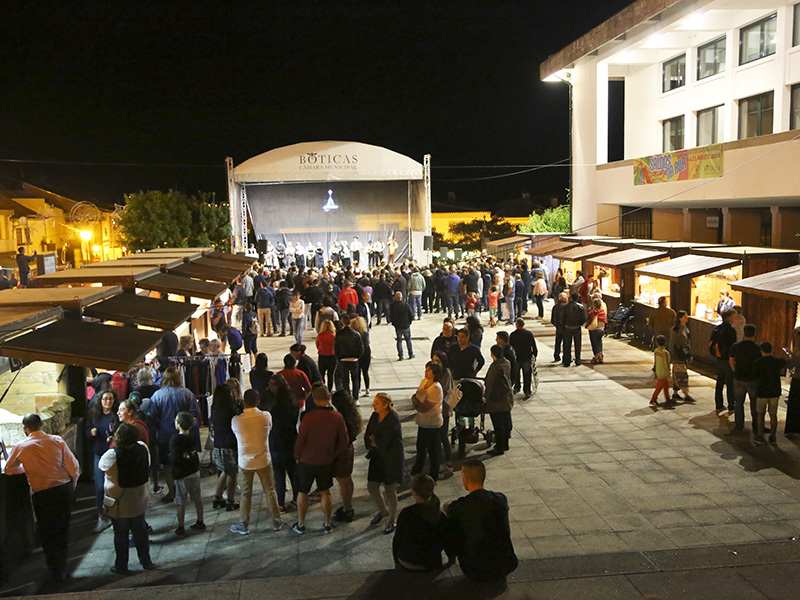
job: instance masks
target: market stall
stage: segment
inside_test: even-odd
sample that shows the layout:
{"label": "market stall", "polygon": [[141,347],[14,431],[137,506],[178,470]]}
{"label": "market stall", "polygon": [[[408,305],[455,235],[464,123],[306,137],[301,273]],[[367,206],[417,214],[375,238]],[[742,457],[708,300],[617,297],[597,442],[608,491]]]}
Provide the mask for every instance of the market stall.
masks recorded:
{"label": "market stall", "polygon": [[567,281],[570,282],[574,280],[578,270],[586,273],[586,260],[615,251],[611,247],[592,244],[588,244],[569,248],[554,252],[551,257],[560,261],[560,266]]}
{"label": "market stall", "polygon": [[587,271],[600,281],[600,286],[609,311],[613,311],[621,304],[631,304],[637,292],[635,268],[646,264],[665,259],[668,254],[663,251],[647,250],[631,248],[597,256],[587,260]]}

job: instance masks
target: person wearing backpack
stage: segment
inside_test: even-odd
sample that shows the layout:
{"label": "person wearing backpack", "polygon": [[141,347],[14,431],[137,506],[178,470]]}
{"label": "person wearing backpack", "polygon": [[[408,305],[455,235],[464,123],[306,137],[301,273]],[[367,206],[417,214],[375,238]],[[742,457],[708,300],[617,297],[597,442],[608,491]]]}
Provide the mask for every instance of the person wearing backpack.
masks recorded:
{"label": "person wearing backpack", "polygon": [[178,433],[171,438],[169,446],[174,479],[175,491],[174,503],[177,507],[177,520],[178,526],[175,531],[177,537],[185,537],[186,533],[184,525],[186,505],[190,502],[194,504],[196,515],[196,521],[190,528],[196,531],[206,531],[204,516],[199,469],[199,457],[196,450],[197,444],[196,439],[197,433],[195,427],[196,419],[190,412],[182,411],[176,415],[174,424]]}
{"label": "person wearing backpack", "polygon": [[250,354],[251,365],[255,365],[255,360],[258,353],[257,345],[257,341],[260,331],[259,318],[251,303],[246,303],[242,319],[242,328],[243,342],[245,353]]}
{"label": "person wearing backpack", "polygon": [[736,331],[729,322],[736,312],[730,309],[722,314],[723,322],[713,329],[709,344],[709,352],[716,360],[717,377],[716,381],[715,398],[716,410],[721,411],[725,409],[725,401],[723,397],[723,388],[726,388],[727,408],[729,412],[734,412],[735,400],[733,371],[729,361],[731,348],[737,340]]}

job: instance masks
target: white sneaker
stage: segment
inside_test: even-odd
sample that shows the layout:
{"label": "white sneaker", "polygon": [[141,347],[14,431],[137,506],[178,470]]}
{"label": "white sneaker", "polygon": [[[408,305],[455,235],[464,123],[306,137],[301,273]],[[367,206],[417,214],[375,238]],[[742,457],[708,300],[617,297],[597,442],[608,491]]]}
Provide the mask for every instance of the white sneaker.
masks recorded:
{"label": "white sneaker", "polygon": [[277,520],[279,521],[273,522],[273,531],[277,531],[276,532],[280,531],[285,527],[286,523],[281,519]]}
{"label": "white sneaker", "polygon": [[360,405],[360,400],[358,399],[355,400],[355,404],[358,408]]}

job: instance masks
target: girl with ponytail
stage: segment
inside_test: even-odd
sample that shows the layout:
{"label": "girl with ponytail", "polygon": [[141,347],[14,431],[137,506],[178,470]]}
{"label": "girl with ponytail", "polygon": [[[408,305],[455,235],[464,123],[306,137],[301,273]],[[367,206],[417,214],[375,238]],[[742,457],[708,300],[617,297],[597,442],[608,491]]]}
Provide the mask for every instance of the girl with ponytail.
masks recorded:
{"label": "girl with ponytail", "polygon": [[442,569],[442,551],[444,547],[444,539],[443,530],[444,516],[441,511],[439,499],[434,492],[435,482],[430,476],[421,474],[413,477],[411,489],[416,503],[400,511],[393,541],[393,552],[396,568],[400,570],[427,571]]}

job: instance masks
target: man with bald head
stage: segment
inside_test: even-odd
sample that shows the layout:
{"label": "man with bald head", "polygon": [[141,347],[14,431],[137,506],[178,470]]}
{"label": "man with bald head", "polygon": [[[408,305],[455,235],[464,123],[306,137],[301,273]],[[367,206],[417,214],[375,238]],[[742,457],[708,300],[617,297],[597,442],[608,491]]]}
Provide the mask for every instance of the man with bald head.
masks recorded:
{"label": "man with bald head", "polygon": [[441,351],[448,353],[451,348],[458,343],[457,338],[454,334],[454,326],[451,319],[447,318],[443,324],[442,333],[436,337],[432,344],[430,355],[431,359],[437,351]]}

